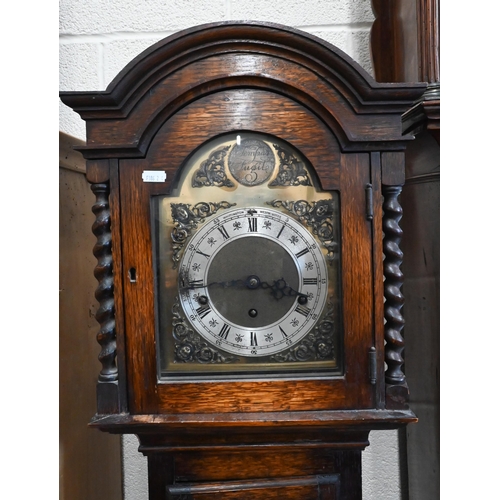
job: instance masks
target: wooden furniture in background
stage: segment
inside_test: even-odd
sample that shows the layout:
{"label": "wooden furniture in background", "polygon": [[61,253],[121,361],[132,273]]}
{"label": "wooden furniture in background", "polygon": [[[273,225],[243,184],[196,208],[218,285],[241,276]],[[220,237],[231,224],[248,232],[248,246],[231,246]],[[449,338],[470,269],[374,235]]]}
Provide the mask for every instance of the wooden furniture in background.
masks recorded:
{"label": "wooden furniture in background", "polygon": [[421,131],[423,126],[439,141],[440,121],[440,69],[439,0],[372,0],[372,6],[375,17],[371,32],[371,50],[375,79],[380,82],[427,82],[428,87],[419,104],[409,114],[407,118],[408,126],[412,120],[414,133]]}
{"label": "wooden furniture in background", "polygon": [[[182,31],[154,45],[132,61],[103,92],[63,92],[60,98],[87,122],[87,144],[79,149],[87,160],[87,176],[95,196],[95,244],[99,332],[101,370],[97,386],[97,411],[91,425],[109,433],[134,433],[140,438],[140,450],[149,458],[149,500],[215,498],[361,500],[361,455],[372,429],[395,429],[417,421],[408,406],[408,389],[403,366],[401,250],[401,207],[398,200],[404,180],[404,151],[412,135],[402,134],[402,115],[422,96],[426,84],[378,84],[340,50],[309,34],[274,24],[244,22],[207,25]],[[276,144],[287,144],[305,158],[315,185],[328,197],[338,194],[339,237],[328,248],[340,264],[340,318],[332,326],[341,346],[335,354],[338,364],[333,371],[317,371],[313,362],[308,370],[286,373],[269,361],[270,375],[259,371],[249,374],[219,373],[211,363],[203,367],[203,377],[187,370],[182,377],[162,373],[159,348],[166,341],[159,327],[160,307],[172,309],[177,341],[188,330],[196,338],[189,321],[202,321],[206,308],[200,307],[190,320],[181,317],[175,302],[164,305],[157,300],[157,290],[164,286],[182,292],[181,285],[156,273],[158,250],[152,208],[156,198],[174,196],[189,162],[208,141],[229,134],[251,133],[276,138]],[[324,246],[334,217],[326,204],[312,205],[305,201],[290,213]],[[205,220],[190,213],[205,199],[203,190],[192,200],[186,200],[183,210],[185,225],[175,226],[184,236],[171,232],[174,242],[185,241]],[[285,153],[279,166],[288,176],[298,166],[296,161]],[[229,175],[223,162],[216,164],[218,180]],[[205,362],[216,346],[201,343]],[[227,197],[231,187],[223,185],[219,197]],[[181,352],[191,362],[189,345]],[[200,165],[206,180],[207,162]],[[307,318],[309,309],[297,308]],[[324,343],[317,352],[329,352]]]}
{"label": "wooden furniture in background", "polygon": [[416,133],[416,140],[409,145],[406,154],[406,185],[400,202],[405,213],[401,223],[405,236],[401,245],[405,255],[402,267],[405,277],[405,341],[408,358],[405,364],[405,372],[411,387],[412,406],[419,418],[419,425],[407,427],[404,441],[407,446],[408,480],[409,491],[405,495],[411,500],[427,500],[439,498],[439,277],[440,142],[439,12],[439,0],[371,0],[376,18],[371,34],[371,47],[376,80],[382,82],[428,82],[428,88],[420,101],[405,114],[406,131]]}
{"label": "wooden furniture in background", "polygon": [[375,75],[376,80],[382,82],[421,82],[434,83],[439,81],[439,0],[372,0],[372,7],[375,18],[371,32],[371,49]]}
{"label": "wooden furniture in background", "polygon": [[80,153],[74,150],[74,146],[82,146],[83,142],[60,132],[59,181],[59,260],[60,297],[59,310],[60,323],[59,350],[59,402],[60,496],[60,500],[122,500],[120,437],[97,433],[88,427],[88,422],[95,410],[95,386],[99,365],[97,358],[99,350],[95,340],[95,315],[98,305],[94,297],[95,281],[93,274],[96,259],[92,256],[93,238],[91,229],[94,219],[91,209],[94,201],[85,176],[85,161]]}

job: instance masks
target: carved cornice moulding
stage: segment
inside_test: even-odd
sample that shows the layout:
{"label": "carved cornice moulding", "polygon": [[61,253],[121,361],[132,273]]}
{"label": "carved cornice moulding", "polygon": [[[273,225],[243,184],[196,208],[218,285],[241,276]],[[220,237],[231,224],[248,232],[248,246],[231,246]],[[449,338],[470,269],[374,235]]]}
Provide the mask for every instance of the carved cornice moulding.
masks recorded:
{"label": "carved cornice moulding", "polygon": [[[425,85],[404,83],[377,83],[365,70],[339,49],[312,35],[290,28],[270,23],[228,22],[200,26],[179,32],[157,43],[138,56],[119,73],[104,92],[61,92],[61,99],[87,121],[87,147],[81,149],[86,158],[144,156],[152,137],[167,119],[194,99],[207,95],[245,87],[274,93],[305,104],[311,112],[325,122],[338,135],[344,150],[356,149],[356,143],[380,140],[380,127],[385,128],[385,142],[408,140],[412,137],[402,137],[400,115],[417,100],[425,89]],[[136,112],[139,101],[143,110],[148,109],[148,124]],[[109,147],[120,128],[120,141]],[[102,146],[103,137],[108,146]],[[355,137],[352,130],[359,131]],[[359,123],[353,128],[352,122]]]}
{"label": "carved cornice moulding", "polygon": [[413,133],[416,134],[425,129],[427,129],[439,143],[440,135],[440,83],[435,83],[430,85],[419,101],[402,116],[403,126],[403,130],[405,134]]}

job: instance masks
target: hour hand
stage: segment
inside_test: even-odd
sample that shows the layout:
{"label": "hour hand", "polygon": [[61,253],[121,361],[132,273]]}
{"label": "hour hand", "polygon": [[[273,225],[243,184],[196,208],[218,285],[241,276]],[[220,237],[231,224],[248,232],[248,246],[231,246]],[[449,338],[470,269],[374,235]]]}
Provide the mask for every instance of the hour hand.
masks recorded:
{"label": "hour hand", "polygon": [[286,296],[293,297],[298,296],[298,302],[302,304],[306,304],[308,300],[307,295],[301,293],[295,290],[287,284],[284,278],[277,279],[279,280],[274,280],[272,284],[265,282],[260,283],[260,286],[265,289],[270,289],[271,293],[274,298],[278,300]]}
{"label": "hour hand", "polygon": [[[299,303],[306,304],[308,300],[307,296],[295,290],[287,284],[286,280],[282,278],[275,280],[271,284],[261,281],[259,277],[255,275],[249,275],[244,281],[244,285],[249,289],[258,289],[256,288],[268,289],[271,291],[271,295],[277,300],[278,300],[286,296],[290,297],[294,297],[298,296]],[[242,282],[242,280],[238,280],[238,284]]]}

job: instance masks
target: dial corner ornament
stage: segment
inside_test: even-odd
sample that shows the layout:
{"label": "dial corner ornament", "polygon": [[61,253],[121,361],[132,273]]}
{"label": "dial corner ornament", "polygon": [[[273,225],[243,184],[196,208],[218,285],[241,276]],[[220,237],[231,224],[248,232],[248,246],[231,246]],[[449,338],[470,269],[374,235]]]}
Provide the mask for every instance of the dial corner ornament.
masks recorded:
{"label": "dial corner ornament", "polygon": [[192,187],[194,188],[207,186],[228,187],[233,187],[234,185],[232,181],[227,176],[225,170],[225,157],[230,146],[223,146],[225,147],[220,147],[211,152],[208,159],[202,162],[199,168],[194,174],[192,180]]}
{"label": "dial corner ornament", "polygon": [[193,328],[208,344],[231,354],[246,357],[272,356],[297,345],[316,325],[326,304],[328,289],[328,273],[325,258],[313,235],[299,222],[285,213],[272,208],[249,207],[228,209],[207,221],[190,239],[179,262],[179,292],[181,307]]}

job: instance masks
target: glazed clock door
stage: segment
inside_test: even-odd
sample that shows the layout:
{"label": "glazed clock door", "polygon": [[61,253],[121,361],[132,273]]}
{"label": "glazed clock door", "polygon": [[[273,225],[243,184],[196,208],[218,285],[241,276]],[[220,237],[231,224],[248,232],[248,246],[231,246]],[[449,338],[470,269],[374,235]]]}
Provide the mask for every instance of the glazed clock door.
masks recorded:
{"label": "glazed clock door", "polygon": [[203,142],[187,155],[174,181],[168,185],[164,179],[169,177],[167,161],[163,170],[149,160],[120,160],[121,215],[124,286],[126,307],[125,326],[127,348],[131,350],[127,369],[132,389],[133,412],[172,413],[344,409],[373,406],[374,388],[369,379],[369,352],[372,345],[372,311],[371,226],[366,217],[365,187],[369,180],[369,154],[347,155],[340,160],[338,188],[327,191],[321,188],[313,166],[299,149],[274,135],[241,131]]}
{"label": "glazed clock door", "polygon": [[272,135],[242,132],[223,135],[207,142],[185,161],[181,177],[169,195],[152,197],[153,256],[156,280],[157,342],[160,381],[181,380],[195,376],[200,379],[249,378],[276,378],[283,375],[340,374],[342,370],[340,256],[339,248],[340,218],[338,192],[324,192],[317,187],[312,169],[298,151]]}

